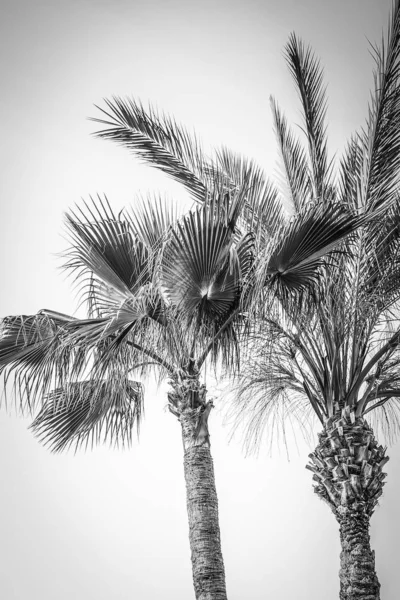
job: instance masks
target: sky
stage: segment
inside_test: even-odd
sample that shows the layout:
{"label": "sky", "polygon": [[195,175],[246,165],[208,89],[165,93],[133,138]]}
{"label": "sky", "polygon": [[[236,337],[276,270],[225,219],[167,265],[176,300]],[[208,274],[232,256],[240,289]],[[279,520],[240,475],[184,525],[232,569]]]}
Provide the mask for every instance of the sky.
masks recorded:
{"label": "sky", "polygon": [[[63,231],[63,212],[91,194],[106,193],[115,210],[135,202],[135,194],[161,190],[185,203],[186,197],[178,185],[139,163],[127,151],[90,135],[97,127],[87,119],[100,114],[94,105],[113,95],[130,96],[153,103],[199,134],[206,148],[225,146],[256,159],[273,176],[277,157],[268,98],[273,94],[294,124],[300,122],[298,103],[281,51],[292,30],[312,45],[324,65],[329,98],[328,123],[331,154],[338,153],[351,133],[365,121],[373,64],[368,42],[378,41],[387,24],[391,0],[253,0],[175,1],[37,0],[2,0],[0,11],[1,134],[0,223],[0,315],[33,314],[44,307],[73,315],[77,305],[71,283],[61,271],[59,254],[66,246]],[[179,423],[166,410],[166,383],[158,389],[150,380],[146,386],[146,415],[139,442],[123,452],[101,447],[87,453],[52,455],[33,438],[26,420],[0,409],[0,597],[5,600],[140,600],[193,598]],[[210,427],[220,511],[220,521],[229,600],[337,599],[338,595],[339,546],[338,527],[329,509],[313,494],[310,473],[304,468],[313,443],[289,441],[289,461],[284,447],[275,445],[271,456],[265,443],[258,456],[245,457],[239,437],[230,441],[230,428],[224,421],[224,403],[217,399]],[[400,471],[400,443],[389,448],[388,478],[383,499],[372,520],[371,534],[383,599],[397,600],[400,581],[398,562]]]}

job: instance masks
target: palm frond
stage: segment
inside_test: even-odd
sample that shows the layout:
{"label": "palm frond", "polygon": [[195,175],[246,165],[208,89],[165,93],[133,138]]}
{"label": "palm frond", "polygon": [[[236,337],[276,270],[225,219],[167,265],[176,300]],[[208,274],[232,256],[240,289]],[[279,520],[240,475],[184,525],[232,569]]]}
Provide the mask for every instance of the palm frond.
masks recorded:
{"label": "palm frond", "polygon": [[[265,337],[254,344],[250,344],[241,360],[241,375],[234,383],[229,386],[229,394],[232,398],[228,412],[228,419],[233,420],[233,434],[244,427],[244,447],[247,454],[256,451],[268,441],[270,449],[275,438],[282,438],[286,446],[287,436],[290,430],[290,437],[300,430],[303,436],[307,437],[312,416],[312,409],[302,383],[301,375],[294,370],[288,355],[288,350],[284,342],[274,346],[273,352],[264,345]],[[264,436],[267,430],[269,435]]]}
{"label": "palm frond", "polygon": [[346,147],[345,151],[340,163],[339,172],[338,188],[339,192],[339,201],[345,206],[352,210],[360,210],[363,208],[362,189],[363,163],[364,158],[362,145],[358,136],[352,136]]}
{"label": "palm frond", "polygon": [[84,203],[85,212],[80,207],[66,215],[66,225],[72,245],[66,254],[68,260],[65,264],[65,268],[73,271],[83,282],[89,305],[97,300],[91,294],[95,282],[90,276],[102,281],[104,286],[105,297],[111,291],[121,300],[131,297],[141,285],[150,281],[150,277],[146,270],[149,252],[143,243],[135,237],[131,229],[129,221],[121,215],[115,216],[107,199],[98,197],[96,201],[91,198],[91,204]]}
{"label": "palm frond", "polygon": [[391,444],[398,440],[400,432],[400,404],[398,396],[389,396],[382,399],[378,399],[371,405],[365,413],[366,419],[381,438],[385,439],[390,444]]}
{"label": "palm frond", "polygon": [[317,204],[293,219],[282,233],[275,246],[261,260],[259,267],[263,286],[277,284],[284,295],[284,289],[288,290],[305,289],[318,279],[318,269],[324,261],[324,256],[338,246],[340,242],[354,232],[366,220],[350,213],[338,204],[332,204],[325,206]]}
{"label": "palm frond", "polygon": [[143,105],[133,99],[123,99],[114,96],[112,100],[105,99],[106,109],[96,107],[107,117],[90,119],[108,127],[94,134],[98,137],[111,140],[127,148],[141,158],[146,163],[160,170],[180,183],[185,187],[194,200],[202,203],[207,197],[207,176],[205,166],[207,162],[196,136],[191,135],[171,118],[165,115],[161,115],[150,105],[146,110]]}
{"label": "palm frond", "polygon": [[4,391],[7,397],[9,384],[12,384],[12,392],[15,398],[19,397],[19,407],[22,412],[26,411],[30,412],[46,393],[51,389],[54,384],[62,385],[73,364],[74,373],[79,373],[83,367],[82,357],[77,349],[72,349],[64,345],[65,327],[75,319],[50,311],[41,311],[37,314],[28,316],[23,315],[6,317],[0,321],[0,374],[3,378],[4,384]]}
{"label": "palm frond", "polygon": [[0,342],[0,374],[3,378],[6,399],[11,385],[13,394],[18,397],[20,410],[30,412],[43,402],[53,389],[63,389],[80,381],[89,372],[95,373],[94,379],[102,380],[113,364],[117,356],[121,367],[126,373],[135,368],[135,365],[151,360],[159,365],[160,371],[172,373],[175,368],[168,363],[161,341],[158,322],[152,320],[154,327],[135,325],[135,315],[126,307],[112,317],[107,318],[80,320],[52,311],[44,310],[33,316],[7,317],[1,321]]}
{"label": "palm frond", "polygon": [[285,220],[280,199],[277,190],[260,167],[253,161],[235,154],[225,147],[216,154],[216,164],[215,169],[222,172],[221,178],[225,180],[226,189],[233,197],[237,197],[245,192],[245,201],[240,214],[241,224],[243,221],[245,230],[252,231],[254,235],[264,240],[268,237],[275,235]]}
{"label": "palm frond", "polygon": [[145,198],[135,197],[134,207],[125,214],[132,228],[132,233],[140,240],[149,251],[156,252],[166,240],[168,234],[171,227],[181,215],[182,211],[179,211],[176,202],[169,198],[163,198],[159,196],[148,196]]}
{"label": "palm frond", "polygon": [[304,150],[299,142],[289,128],[286,119],[280,110],[275,100],[271,97],[271,104],[276,135],[279,144],[280,156],[283,166],[284,177],[286,182],[287,196],[288,201],[293,207],[295,212],[300,212],[306,205],[310,201],[312,192],[308,162]]}
{"label": "palm frond", "polygon": [[307,139],[310,164],[311,168],[314,201],[322,202],[325,198],[325,193],[329,184],[331,166],[328,161],[325,120],[326,110],[326,93],[323,81],[323,72],[319,62],[310,47],[308,47],[292,33],[285,48],[285,57],[298,91],[302,106],[304,122],[304,131]]}
{"label": "palm frond", "polygon": [[171,238],[165,247],[161,262],[160,283],[170,303],[192,317],[197,310],[204,316],[208,315],[211,319],[225,315],[237,301],[239,282],[239,273],[240,265],[237,254],[233,246],[233,230],[230,214],[223,210],[224,206],[215,201],[189,213],[173,227]]}
{"label": "palm frond", "polygon": [[400,297],[400,199],[396,199],[385,212],[384,217],[371,224],[366,233],[364,247],[364,259],[362,263],[362,287],[360,291],[361,299],[373,306],[375,310],[381,313],[389,309]]}
{"label": "palm frond", "polygon": [[58,452],[73,446],[77,447],[92,445],[102,442],[109,442],[116,446],[131,444],[133,426],[136,425],[138,432],[143,412],[143,393],[141,384],[128,379],[120,373],[114,371],[110,377],[102,381],[90,380],[70,383],[49,393],[46,398],[41,410],[33,422],[31,426],[35,434],[45,445],[49,445],[53,451]]}
{"label": "palm frond", "polygon": [[395,0],[389,24],[387,37],[380,47],[373,47],[373,53],[376,64],[374,75],[375,84],[371,99],[366,127],[360,136],[364,152],[362,179],[362,194],[364,206],[375,207],[382,205],[388,206],[398,196],[398,190],[400,163],[400,35],[400,5],[399,0]]}

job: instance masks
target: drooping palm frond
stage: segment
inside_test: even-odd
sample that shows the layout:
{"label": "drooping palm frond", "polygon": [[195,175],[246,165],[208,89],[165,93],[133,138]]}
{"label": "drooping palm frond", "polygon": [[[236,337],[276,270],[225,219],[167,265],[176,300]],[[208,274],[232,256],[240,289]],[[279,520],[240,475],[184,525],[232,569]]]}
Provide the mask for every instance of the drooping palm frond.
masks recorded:
{"label": "drooping palm frond", "polygon": [[[303,373],[292,361],[293,348],[288,340],[281,332],[274,328],[274,321],[262,325],[262,330],[250,336],[251,340],[241,357],[241,372],[236,381],[229,386],[230,407],[227,414],[228,420],[233,420],[233,434],[242,430],[244,435],[244,446],[247,454],[256,451],[267,442],[271,449],[274,438],[279,439],[282,435],[284,444],[289,431],[291,436],[299,431],[307,438],[313,416],[313,411],[303,381]],[[318,417],[322,420],[323,408],[317,400]],[[272,335],[275,340],[274,347],[264,343]],[[265,328],[271,329],[268,333]],[[268,436],[264,435],[268,430]]]}
{"label": "drooping palm frond", "polygon": [[32,424],[32,429],[42,442],[56,452],[64,450],[73,445],[76,449],[81,446],[93,445],[102,442],[109,442],[116,446],[122,446],[131,444],[132,432],[135,423],[138,431],[143,411],[143,393],[141,385],[128,379],[116,370],[104,381],[90,380],[68,383],[61,388],[55,389],[47,395],[41,410]]}
{"label": "drooping palm frond", "polygon": [[[172,374],[174,368],[167,362],[164,348],[158,343],[160,335],[152,329],[147,327],[144,335],[143,327],[134,329],[135,321],[130,312],[122,310],[115,316],[107,318],[80,320],[53,311],[43,310],[36,315],[30,316],[7,317],[1,321],[0,350],[0,374],[3,378],[6,397],[11,391],[19,403],[19,409],[30,413],[43,403],[56,390],[74,388],[89,375],[92,383],[92,401],[95,402],[96,393],[101,394],[103,383],[117,362],[121,373],[127,373],[138,368],[142,374],[149,373],[155,362],[160,372]],[[101,388],[96,391],[96,381]]]}
{"label": "drooping palm frond", "polygon": [[94,134],[98,137],[111,140],[127,148],[133,152],[147,163],[159,169],[183,185],[197,202],[202,202],[206,199],[208,175],[205,169],[206,161],[199,143],[195,135],[191,135],[171,118],[165,115],[161,115],[152,107],[145,109],[143,105],[133,99],[123,99],[114,96],[112,100],[105,100],[106,108],[97,107],[107,117],[90,119],[108,127]]}
{"label": "drooping palm frond", "polygon": [[28,316],[12,316],[3,318],[0,323],[0,374],[3,378],[6,398],[10,384],[13,388],[12,393],[19,398],[19,408],[23,411],[31,411],[44,394],[48,393],[55,383],[61,386],[72,367],[76,374],[80,373],[83,367],[82,357],[77,348],[73,349],[64,346],[65,327],[75,319],[59,313],[51,312],[49,317],[48,311],[41,311],[37,314]]}
{"label": "drooping palm frond", "polygon": [[[380,430],[385,437],[390,441],[396,436],[399,431],[400,415],[400,377],[399,373],[400,361],[400,345],[395,345],[386,352],[365,377],[365,381],[360,391],[358,405],[364,415],[367,415],[375,429]],[[372,352],[368,356],[370,359],[388,340],[387,332],[382,328],[381,340],[377,340],[377,345],[372,347]],[[391,337],[396,336],[396,330],[394,330]]]}
{"label": "drooping palm frond", "polygon": [[383,439],[390,444],[394,443],[398,439],[400,432],[400,409],[399,396],[389,396],[384,403],[379,403],[381,399],[367,409],[364,414],[366,419],[377,433],[380,439]]}
{"label": "drooping palm frond", "polygon": [[323,72],[319,62],[310,47],[308,47],[292,33],[285,48],[285,57],[299,94],[302,107],[304,123],[304,132],[307,138],[310,167],[312,176],[311,181],[313,189],[313,201],[323,202],[329,185],[331,166],[328,161],[325,119],[326,111],[326,93],[323,81]]}
{"label": "drooping palm frond", "polygon": [[157,353],[158,349],[152,342],[148,333],[146,339],[134,332],[130,320],[127,325],[122,319],[96,319],[80,320],[52,311],[44,310],[36,315],[3,318],[0,339],[0,373],[4,379],[6,393],[9,383],[13,383],[15,396],[19,398],[19,409],[31,413],[39,407],[39,412],[32,425],[34,432],[55,451],[61,451],[71,446],[92,445],[101,441],[123,446],[130,443],[134,424],[139,427],[143,409],[143,394],[141,385],[129,379],[128,374],[135,369],[145,374],[155,363],[160,371],[173,373],[173,368]]}

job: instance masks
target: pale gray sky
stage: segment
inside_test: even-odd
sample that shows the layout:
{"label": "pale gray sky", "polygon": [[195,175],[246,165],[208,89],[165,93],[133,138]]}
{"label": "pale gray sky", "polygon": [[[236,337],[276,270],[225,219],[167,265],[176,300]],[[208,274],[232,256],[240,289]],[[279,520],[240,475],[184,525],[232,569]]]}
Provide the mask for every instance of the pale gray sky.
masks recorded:
{"label": "pale gray sky", "polygon": [[[96,114],[93,104],[114,93],[152,101],[200,134],[206,146],[224,144],[255,158],[273,172],[275,151],[268,98],[273,93],[290,116],[299,121],[295,93],[281,51],[292,29],[312,44],[324,64],[329,88],[329,127],[332,151],[339,150],[350,133],[363,123],[372,78],[367,39],[377,40],[386,26],[390,0],[272,0],[222,1],[86,0],[76,1],[2,0],[0,13],[1,115],[0,247],[1,315],[34,313],[45,307],[72,314],[76,306],[70,286],[57,269],[56,253],[62,251],[62,213],[89,193],[106,192],[114,208],[132,203],[134,190],[164,189],[183,198],[182,192],[153,171],[138,166],[128,152],[89,136],[94,127],[85,117]],[[0,597],[5,600],[156,600],[186,600],[193,597],[179,425],[166,410],[166,386],[157,392],[152,384],[147,385],[146,416],[140,443],[123,453],[102,448],[86,454],[54,456],[37,444],[23,421],[0,413],[1,492],[0,497]],[[288,463],[285,452],[244,459],[238,441],[228,445],[229,430],[223,428],[217,409],[211,419],[212,449],[215,465],[229,600],[288,600],[336,600],[338,592],[339,547],[337,525],[331,513],[312,492],[310,473],[304,469],[311,448],[301,442]],[[392,447],[384,498],[372,521],[372,536],[384,600],[397,600],[400,586],[398,563],[400,468],[400,446]]]}

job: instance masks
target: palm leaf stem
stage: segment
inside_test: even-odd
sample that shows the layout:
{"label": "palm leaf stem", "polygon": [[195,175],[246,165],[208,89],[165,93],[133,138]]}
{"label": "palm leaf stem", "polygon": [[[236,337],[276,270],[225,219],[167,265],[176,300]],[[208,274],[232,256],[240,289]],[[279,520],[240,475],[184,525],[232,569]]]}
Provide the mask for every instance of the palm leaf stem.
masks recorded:
{"label": "palm leaf stem", "polygon": [[326,412],[326,409],[318,399],[318,393],[313,384],[309,379],[299,363],[296,357],[294,357],[294,361],[303,379],[303,386],[306,385],[307,387],[306,392],[309,397],[311,402],[311,395],[314,399],[319,404],[319,408],[324,412]]}
{"label": "palm leaf stem", "polygon": [[360,414],[364,414],[364,409],[369,400],[371,400],[370,396],[371,392],[373,389],[376,382],[376,373],[371,379],[371,380],[368,384],[366,389],[362,397],[359,401],[359,406]]}
{"label": "palm leaf stem", "polygon": [[317,383],[321,393],[324,397],[325,386],[321,374],[309,354],[305,348],[302,344],[298,343],[298,347],[305,361],[313,375]]}
{"label": "palm leaf stem", "polygon": [[290,341],[291,341],[293,345],[297,347],[298,345],[298,340],[291,334],[286,330],[285,330],[283,326],[278,323],[278,322],[268,318],[263,318],[264,322],[269,324],[278,330],[285,337]]}
{"label": "palm leaf stem", "polygon": [[324,373],[324,360],[322,354],[318,352],[319,344],[314,341],[309,335],[308,331],[304,327],[301,332],[301,335],[304,337],[307,344],[307,348],[311,351],[311,354],[315,360],[315,367],[320,373]]}
{"label": "palm leaf stem", "polygon": [[[295,345],[301,353],[304,359],[312,373],[319,387],[323,397],[324,397],[325,387],[323,383],[323,376],[324,370],[317,356],[317,360],[315,363],[313,357],[309,353],[305,346],[301,343],[300,339],[294,339],[293,340]],[[318,344],[313,344],[311,340],[307,338],[308,346],[313,352],[314,346],[318,347]],[[290,319],[287,309],[282,302],[281,307],[284,312],[288,317]],[[305,328],[302,328],[302,335],[306,334]]]}
{"label": "palm leaf stem", "polygon": [[[318,369],[313,360],[308,353],[304,345],[295,337],[288,332],[280,325],[277,322],[270,319],[263,319],[268,323],[274,326],[279,331],[288,339],[292,342],[295,347],[299,350],[303,358],[310,369],[320,389],[320,391],[324,396],[324,387],[321,375],[322,369],[319,373]],[[300,368],[296,359],[295,359],[298,367],[304,378],[304,373]],[[312,347],[312,344],[309,345]]]}
{"label": "palm leaf stem", "polygon": [[[390,398],[390,396],[385,396],[380,401],[369,407],[365,409],[363,414],[365,415],[370,412],[376,408],[383,406]],[[400,392],[398,395],[400,396]]]}
{"label": "palm leaf stem", "polygon": [[323,407],[319,402],[317,398],[312,392],[310,388],[306,378],[304,376],[304,380],[303,385],[304,389],[317,416],[321,423],[323,424],[324,420],[323,419],[322,413],[323,411],[326,415],[326,412]]}
{"label": "palm leaf stem", "polygon": [[164,359],[160,357],[154,352],[135,343],[131,341],[126,341],[126,344],[131,346],[150,357],[159,365],[167,369],[167,370],[172,376],[176,371],[176,369]]}
{"label": "palm leaf stem", "polygon": [[361,259],[363,247],[363,243],[364,233],[362,232],[359,237],[358,244],[357,260],[356,275],[354,286],[352,286],[352,314],[354,315],[353,334],[352,345],[351,364],[351,368],[350,372],[353,373],[355,369],[357,364],[359,364],[358,357],[359,357],[358,350],[358,337],[357,333],[358,323],[358,313],[356,309],[357,299],[359,296],[360,276],[361,268]]}
{"label": "palm leaf stem", "polygon": [[136,364],[127,371],[129,372],[135,371],[138,369],[142,367],[145,367],[153,365],[155,366],[159,366],[160,364],[159,362],[153,361],[145,361]]}

